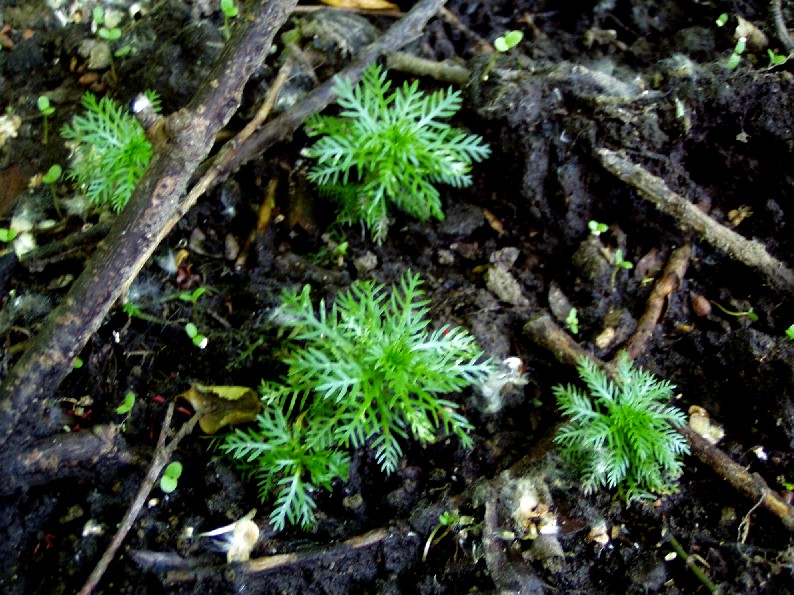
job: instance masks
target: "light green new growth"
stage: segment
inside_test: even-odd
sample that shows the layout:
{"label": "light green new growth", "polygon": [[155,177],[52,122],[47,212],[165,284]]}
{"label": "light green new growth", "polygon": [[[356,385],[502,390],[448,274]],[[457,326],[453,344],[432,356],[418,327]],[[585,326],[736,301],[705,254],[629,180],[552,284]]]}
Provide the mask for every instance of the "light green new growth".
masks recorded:
{"label": "light green new growth", "polygon": [[573,386],[555,386],[553,391],[562,413],[570,419],[558,430],[554,440],[560,446],[563,457],[579,472],[584,493],[618,486],[624,491],[628,501],[674,491],[676,481],[683,471],[682,456],[689,453],[688,443],[675,429],[686,424],[686,416],[679,409],[664,404],[672,397],[674,386],[643,370],[632,370],[632,365],[625,353],[621,353],[617,361],[615,381],[610,380],[589,358],[583,358],[578,367],[579,373],[589,389],[589,395]]}
{"label": "light green new growth", "polygon": [[[61,135],[73,144],[73,153],[68,177],[82,187],[93,204],[108,205],[119,212],[127,203],[136,185],[151,160],[153,150],[140,124],[131,114],[106,96],[98,101],[94,95],[87,92],[82,99],[82,104],[86,110],[83,115],[74,116],[71,123],[62,128]],[[155,93],[147,91],[147,95],[156,107],[159,103]]]}
{"label": "light green new growth", "polygon": [[334,478],[346,479],[349,459],[344,449],[370,446],[380,467],[388,474],[395,470],[402,455],[401,442],[410,436],[422,443],[434,442],[439,430],[458,436],[464,447],[471,447],[470,424],[453,403],[442,396],[482,382],[493,373],[493,367],[465,329],[448,326],[429,331],[428,308],[418,275],[407,273],[390,293],[371,281],[354,283],[349,291],[339,294],[330,309],[322,301],[316,314],[306,286],[300,293],[284,292],[278,318],[292,330],[292,339],[298,342],[284,362],[290,367],[282,385],[264,383],[262,389],[267,408],[254,429],[238,430],[227,436],[219,448],[241,462],[258,482],[263,499],[279,490],[271,519],[278,530],[290,522],[308,526],[314,522],[314,490],[319,487],[328,488]]}
{"label": "light green new growth", "polygon": [[363,222],[379,244],[385,240],[389,224],[388,213],[390,204],[423,221],[433,217],[442,220],[443,215],[439,193],[433,184],[441,182],[460,188],[472,183],[470,172],[472,162],[482,161],[490,155],[490,149],[479,136],[467,134],[443,121],[454,115],[462,105],[461,93],[450,89],[426,95],[418,89],[418,81],[390,93],[391,84],[381,66],[373,65],[364,72],[361,84],[354,86],[346,79],[337,79],[335,90],[341,110],[340,117],[314,116],[306,124],[308,136],[322,137],[306,151],[306,155],[319,160],[307,177],[342,206],[340,218],[343,222]]}

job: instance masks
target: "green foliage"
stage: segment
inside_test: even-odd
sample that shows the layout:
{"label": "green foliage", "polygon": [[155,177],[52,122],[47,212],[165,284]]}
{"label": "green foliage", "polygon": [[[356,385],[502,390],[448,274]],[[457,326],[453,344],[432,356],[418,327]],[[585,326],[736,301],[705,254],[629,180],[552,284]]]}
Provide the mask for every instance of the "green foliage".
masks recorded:
{"label": "green foliage", "polygon": [[58,164],[54,164],[49,168],[47,172],[42,178],[42,182],[49,185],[55,184],[60,178],[62,174],[62,167]]}
{"label": "green foliage", "polygon": [[785,331],[785,336],[790,340],[794,341],[794,324],[791,324]]}
{"label": "green foliage", "polygon": [[330,309],[321,301],[319,312],[315,313],[307,286],[300,292],[284,292],[278,318],[291,330],[294,346],[284,362],[290,367],[282,385],[263,383],[262,390],[267,407],[256,428],[236,431],[219,444],[222,450],[239,461],[258,482],[263,499],[279,489],[271,519],[278,530],[290,522],[308,526],[314,522],[313,491],[319,487],[328,488],[334,478],[346,479],[349,460],[344,449],[369,445],[382,469],[388,474],[395,470],[402,454],[401,441],[411,436],[421,443],[433,442],[439,430],[457,436],[465,447],[471,447],[470,424],[457,410],[457,405],[441,396],[483,381],[494,372],[490,361],[482,361],[482,352],[467,331],[447,325],[429,332],[428,308],[418,275],[407,273],[387,296],[383,286],[370,281],[353,283],[349,291],[339,294]]}
{"label": "green foliage", "polygon": [[128,392],[125,396],[123,401],[121,405],[116,408],[116,413],[123,415],[130,413],[134,406],[136,398],[134,392]]}
{"label": "green foliage", "polygon": [[[62,128],[62,136],[73,144],[73,154],[68,177],[82,187],[91,201],[99,205],[109,205],[118,212],[126,205],[138,181],[149,164],[153,151],[143,129],[134,117],[107,96],[98,101],[94,95],[87,92],[83,97],[84,114],[73,117],[72,122]],[[156,106],[159,102],[155,93],[146,91],[149,97]]]}
{"label": "green foliage", "polygon": [[616,368],[616,379],[612,381],[589,359],[583,358],[578,367],[579,373],[589,389],[590,396],[573,386],[556,386],[553,390],[559,407],[568,420],[558,431],[555,439],[564,457],[579,472],[585,494],[604,487],[609,488],[619,486],[624,490],[628,501],[674,490],[676,480],[682,472],[682,455],[690,453],[685,438],[674,429],[686,424],[684,412],[664,404],[671,398],[674,386],[645,371],[632,369],[632,365],[625,353],[620,353]]}
{"label": "green foliage", "polygon": [[322,137],[305,154],[318,160],[308,178],[341,204],[340,220],[347,223],[361,221],[367,226],[376,242],[383,243],[388,229],[388,210],[391,205],[423,221],[433,217],[443,219],[440,197],[435,182],[460,187],[471,185],[471,164],[486,159],[491,151],[479,136],[469,135],[443,121],[454,115],[462,105],[461,93],[451,89],[426,95],[418,89],[418,82],[404,84],[402,88],[390,93],[391,84],[381,66],[373,65],[364,72],[361,83],[354,87],[349,80],[338,79],[335,88],[341,110],[340,117],[316,116],[307,121],[307,135]]}

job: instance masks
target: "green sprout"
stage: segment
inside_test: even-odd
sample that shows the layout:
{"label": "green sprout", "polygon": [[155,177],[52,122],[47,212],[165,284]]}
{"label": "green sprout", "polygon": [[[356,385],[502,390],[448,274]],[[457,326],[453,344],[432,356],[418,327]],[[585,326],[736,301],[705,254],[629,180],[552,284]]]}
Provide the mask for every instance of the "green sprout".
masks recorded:
{"label": "green sprout", "polygon": [[588,228],[593,236],[598,237],[601,233],[605,233],[609,227],[605,223],[601,223],[591,219],[588,223]]}
{"label": "green sprout", "polygon": [[37,104],[39,111],[43,117],[43,144],[48,144],[49,116],[54,114],[55,110],[51,105],[48,97],[44,95],[38,97]]}
{"label": "green sprout", "polygon": [[587,393],[572,385],[557,385],[553,389],[560,410],[568,419],[559,429],[554,439],[564,458],[578,473],[584,493],[590,493],[602,488],[620,487],[628,501],[674,491],[676,482],[683,470],[682,456],[689,453],[689,445],[677,429],[686,425],[686,416],[681,410],[665,404],[672,398],[674,386],[646,371],[632,369],[632,364],[625,352],[621,352],[617,360],[615,377],[612,381],[586,356],[578,364],[579,375],[589,388]]}
{"label": "green sprout", "polygon": [[180,478],[183,470],[183,465],[179,462],[171,462],[165,469],[160,480],[160,488],[164,493],[169,494],[175,491],[177,487],[179,478]]}
{"label": "green sprout", "polygon": [[192,292],[182,292],[178,294],[178,299],[184,301],[189,302],[195,305],[200,297],[206,292],[206,287],[198,287]]}
{"label": "green sprout", "polygon": [[579,322],[577,314],[578,314],[576,307],[571,307],[565,320],[565,325],[574,335],[578,334],[579,328]]}
{"label": "green sprout", "polygon": [[127,422],[131,412],[135,404],[136,398],[135,393],[130,391],[125,396],[121,404],[116,408],[115,412],[120,415],[124,415],[124,418],[120,425],[122,431],[125,431]]}
{"label": "green sprout", "polygon": [[17,230],[6,228],[0,228],[0,242],[8,243],[14,240],[18,234]]}
{"label": "green sprout", "polygon": [[[458,512],[444,511],[439,517],[438,523],[431,532],[426,541],[423,552],[422,561],[426,562],[430,548],[437,545],[445,537],[452,531],[456,530],[460,533],[464,533],[466,529],[474,524],[474,517],[465,515],[461,515]],[[443,531],[440,535],[436,536],[439,531]]]}
{"label": "green sprout", "polygon": [[715,22],[718,27],[723,27],[728,22],[729,18],[729,17],[728,13],[721,13]]}
{"label": "green sprout", "polygon": [[237,17],[240,10],[235,6],[234,0],[220,0],[220,7],[224,17],[223,31],[226,39],[230,39],[230,19]]}
{"label": "green sprout", "polygon": [[[505,33],[505,34],[496,38],[494,42],[494,49],[499,53],[505,53],[507,52],[519,44],[523,39],[524,35],[522,31],[512,30]],[[493,53],[481,76],[481,80],[484,81],[488,80],[490,72],[495,64],[497,54]]]}
{"label": "green sprout", "polygon": [[61,178],[62,172],[62,167],[58,164],[54,164],[49,168],[47,172],[42,178],[42,182],[48,185],[52,194],[53,202],[56,211],[60,218],[61,214],[56,188],[57,181]]}
{"label": "green sprout", "polygon": [[785,336],[790,340],[794,341],[794,324],[790,325],[785,331]]}
{"label": "green sprout", "polygon": [[439,182],[462,188],[473,183],[470,173],[472,162],[482,161],[490,155],[490,149],[479,136],[467,134],[443,121],[453,116],[462,106],[461,92],[450,89],[426,95],[418,90],[418,82],[404,84],[401,88],[391,93],[386,71],[375,63],[364,72],[361,83],[354,87],[348,79],[337,79],[334,90],[338,97],[337,102],[342,109],[340,117],[314,116],[306,124],[307,135],[321,138],[305,151],[305,155],[318,161],[307,176],[321,191],[341,204],[340,221],[347,223],[362,222],[378,244],[384,242],[389,224],[389,207],[393,206],[423,221],[433,217],[443,221],[440,193],[433,184]]}
{"label": "green sprout", "polygon": [[776,50],[767,49],[768,56],[770,61],[770,68],[781,65],[787,62],[788,58],[788,55],[784,55],[778,54]]}
{"label": "green sprout", "polygon": [[724,313],[737,318],[746,317],[749,321],[753,322],[757,322],[759,318],[752,307],[745,311],[732,311],[727,309],[718,303],[714,301],[712,301],[713,304]]}
{"label": "green sprout", "polygon": [[424,299],[419,276],[408,272],[390,292],[372,281],[356,281],[349,290],[338,295],[330,309],[322,301],[316,313],[307,286],[300,292],[284,291],[276,319],[291,330],[293,345],[284,362],[289,367],[281,383],[263,383],[261,390],[265,407],[254,428],[236,430],[218,442],[219,449],[237,461],[246,473],[258,482],[260,498],[265,499],[277,494],[270,518],[277,531],[289,523],[309,527],[315,522],[315,490],[329,489],[335,479],[347,480],[350,461],[347,448],[371,448],[381,469],[388,474],[396,469],[402,454],[402,442],[411,436],[421,444],[434,443],[439,433],[456,435],[464,448],[472,447],[471,424],[459,411],[458,405],[444,397],[474,384],[482,383],[494,373],[494,367],[483,355],[473,338],[463,329],[447,325],[429,331],[428,301]]}
{"label": "green sprout", "polygon": [[628,270],[633,268],[633,263],[624,259],[623,250],[618,248],[615,252],[614,257],[613,265],[613,269],[610,280],[610,287],[614,288],[615,283],[617,274],[620,269]]}
{"label": "green sprout", "polygon": [[[94,95],[88,92],[81,98],[85,113],[73,117],[71,123],[62,128],[61,135],[74,146],[68,177],[85,191],[90,201],[98,205],[108,205],[118,212],[127,204],[137,183],[151,160],[153,149],[138,121],[126,110],[106,96],[98,101]],[[145,91],[157,110],[160,101],[154,91]]]}
{"label": "green sprout", "polygon": [[740,37],[737,42],[732,53],[727,62],[727,67],[732,70],[736,68],[739,64],[741,60],[742,55],[746,49],[746,44],[747,40],[746,37]]}
{"label": "green sprout", "polygon": [[204,349],[207,345],[209,340],[206,336],[200,333],[196,325],[191,322],[185,323],[184,329],[189,338],[191,339],[194,345],[200,349]]}
{"label": "green sprout", "polygon": [[494,47],[498,52],[503,53],[507,52],[511,49],[519,44],[523,39],[524,35],[522,31],[512,30],[507,32],[502,36],[498,37],[494,42]]}
{"label": "green sprout", "polygon": [[83,367],[84,363],[84,362],[81,357],[76,357],[73,363],[73,369],[79,369]]}

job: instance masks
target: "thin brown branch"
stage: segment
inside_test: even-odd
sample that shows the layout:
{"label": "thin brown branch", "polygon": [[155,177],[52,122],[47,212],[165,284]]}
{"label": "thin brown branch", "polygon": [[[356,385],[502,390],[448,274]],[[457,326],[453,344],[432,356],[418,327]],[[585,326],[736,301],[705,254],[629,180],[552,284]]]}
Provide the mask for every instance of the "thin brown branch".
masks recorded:
{"label": "thin brown branch", "polygon": [[[187,209],[182,198],[190,177],[212,148],[217,133],[225,126],[239,106],[245,84],[269,53],[273,37],[289,15],[297,0],[270,0],[254,4],[254,12],[239,19],[240,25],[187,107],[166,118],[168,141],[154,157],[127,206],[116,220],[108,236],[92,257],[64,300],[45,321],[28,349],[9,373],[0,389],[0,443],[6,442],[13,434],[22,415],[33,421],[43,419],[46,396],[57,388],[70,371],[77,355],[102,322],[111,307],[125,291],[181,214]],[[33,436],[19,437],[23,441],[49,432],[48,428],[32,426]]]}
{"label": "thin brown branch", "polygon": [[673,217],[679,227],[683,230],[696,233],[717,249],[726,253],[735,259],[761,272],[768,282],[778,289],[790,293],[794,292],[794,272],[783,263],[769,254],[763,245],[758,242],[749,240],[720,224],[704,213],[683,197],[672,191],[663,180],[627,158],[624,152],[618,152],[603,148],[599,148],[595,151],[605,169],[637,190],[641,196],[653,203],[659,210]]}
{"label": "thin brown branch", "polygon": [[170,442],[166,442],[174,410],[173,401],[168,408],[162,426],[154,456],[146,475],[134,499],[126,513],[116,533],[107,549],[80,591],[80,595],[89,595],[98,584],[144,506],[147,498],[164,468],[169,462],[177,446],[194,428],[199,419],[199,415],[194,415],[183,425]]}
{"label": "thin brown branch", "polygon": [[[322,559],[327,562],[336,558],[341,558],[357,550],[379,544],[389,536],[389,532],[384,529],[377,529],[339,543],[315,548],[306,551],[266,556],[234,565],[235,571],[249,574],[265,572],[314,560]],[[179,567],[167,573],[165,582],[169,585],[193,581],[202,577],[215,574],[223,570],[227,566],[197,566],[189,560],[177,561]],[[140,552],[136,557],[145,558]]]}
{"label": "thin brown branch", "polygon": [[635,360],[644,350],[646,345],[658,323],[662,315],[668,296],[679,288],[686,272],[691,254],[691,248],[688,244],[673,251],[661,277],[657,282],[647,301],[645,310],[638,323],[637,328],[634,333],[624,345],[622,349],[626,351],[630,359]]}

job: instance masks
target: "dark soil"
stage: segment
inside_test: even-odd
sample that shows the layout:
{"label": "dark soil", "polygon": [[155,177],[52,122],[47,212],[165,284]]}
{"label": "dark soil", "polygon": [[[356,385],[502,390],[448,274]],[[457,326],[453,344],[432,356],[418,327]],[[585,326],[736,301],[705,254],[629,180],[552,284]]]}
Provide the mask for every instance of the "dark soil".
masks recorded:
{"label": "dark soil", "polygon": [[[688,458],[678,493],[630,506],[616,493],[583,494],[550,442],[560,418],[550,387],[575,380],[575,372],[522,331],[526,321],[550,309],[561,326],[571,304],[579,311],[578,344],[600,358],[611,359],[632,335],[673,250],[692,245],[686,275],[666,300],[663,314],[636,363],[677,385],[677,407],[701,406],[726,431],[719,448],[781,493],[794,484],[794,344],[784,333],[794,321],[792,292],[686,230],[603,167],[597,149],[621,151],[720,223],[764,245],[771,254],[792,266],[794,199],[794,92],[791,62],[769,69],[766,48],[750,47],[737,69],[727,69],[736,14],[753,23],[784,56],[766,2],[571,2],[451,0],[446,7],[460,22],[436,18],[409,51],[433,60],[458,59],[473,71],[457,124],[485,137],[494,155],[473,170],[475,183],[465,190],[442,187],[446,220],[425,224],[396,213],[387,242],[376,246],[356,228],[334,225],[332,209],[306,180],[303,133],[265,153],[203,199],[180,221],[130,289],[128,298],[164,323],[131,318],[118,305],[80,355],[84,365],[53,391],[46,419],[28,420],[36,435],[50,435],[55,453],[81,432],[104,436],[114,444],[89,465],[11,468],[0,506],[0,588],[6,593],[71,593],[80,589],[105,549],[146,473],[169,400],[193,384],[251,386],[279,377],[280,336],[269,320],[281,290],[311,283],[315,299],[330,298],[359,278],[391,283],[408,269],[420,273],[432,302],[433,324],[455,323],[471,330],[490,358],[520,357],[527,382],[488,401],[473,390],[456,397],[476,429],[472,451],[447,438],[425,447],[407,443],[400,468],[387,478],[368,451],[353,452],[350,480],[318,495],[318,525],[310,531],[269,529],[270,507],[198,430],[182,442],[175,456],[186,468],[176,491],[165,496],[157,487],[97,590],[104,593],[213,592],[300,593],[627,592],[706,593],[707,587],[671,547],[671,535],[722,592],[779,593],[794,591],[794,549],[789,528],[692,456]],[[65,26],[44,0],[4,0],[0,61],[0,106],[22,118],[15,136],[0,147],[0,215],[4,228],[25,203],[57,219],[47,187],[27,188],[30,177],[69,157],[56,131],[76,113],[86,88],[127,102],[143,89],[157,89],[166,114],[185,106],[224,42],[216,2],[143,2],[145,10],[121,22],[132,51],[110,67],[92,71],[78,47],[95,36],[64,7]],[[96,243],[23,265],[9,249],[0,258],[0,374],[6,375],[40,321],[66,292]],[[243,517],[253,507],[262,533],[251,558],[297,552],[298,559],[260,573],[227,563],[210,539],[195,536]],[[344,65],[353,45],[366,42],[368,26],[359,24],[361,38],[342,47],[315,32],[306,47],[326,55],[317,72],[322,79]],[[277,54],[249,85],[234,131],[250,118],[278,68]],[[270,226],[256,234],[240,267],[234,246],[245,246],[271,179],[277,183],[276,208]],[[35,238],[41,247],[100,222],[99,214],[74,213]],[[492,55],[482,46],[510,28],[525,31],[520,48],[498,58],[485,82],[481,77]],[[454,510],[474,518],[473,527],[457,529],[422,554],[441,513]],[[55,108],[46,146],[35,100],[46,92]],[[194,348],[181,326],[190,319],[210,337],[206,350]],[[613,274],[606,257],[619,248],[636,267]],[[312,83],[298,76],[284,92],[284,110]],[[206,286],[198,304],[158,298]],[[139,396],[129,420],[114,412],[129,390]],[[534,509],[519,519],[516,507],[527,494],[538,496]],[[594,239],[586,227],[591,219],[608,224],[608,231]],[[183,259],[172,273],[159,265],[181,250]],[[534,539],[532,532],[552,521],[557,532]],[[714,304],[736,313],[752,309],[759,320],[727,315]],[[382,30],[393,17],[361,17]],[[783,18],[794,24],[794,7],[784,1]],[[313,15],[311,32],[334,17]],[[726,28],[714,25],[721,12],[732,15]],[[57,190],[66,198],[75,191],[62,181]],[[191,412],[177,409],[175,424],[182,424]],[[359,546],[352,539],[371,534],[372,544]],[[350,243],[343,256],[332,254],[342,240]],[[423,89],[440,86],[422,78]]]}

